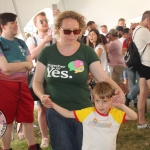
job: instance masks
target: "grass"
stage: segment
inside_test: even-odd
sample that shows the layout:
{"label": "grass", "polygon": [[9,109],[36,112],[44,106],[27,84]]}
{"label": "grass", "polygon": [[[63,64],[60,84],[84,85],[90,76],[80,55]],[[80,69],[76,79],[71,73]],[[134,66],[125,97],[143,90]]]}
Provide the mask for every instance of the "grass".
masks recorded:
{"label": "grass", "polygon": [[[16,132],[16,129],[15,131],[15,135],[14,136],[15,140],[12,140],[11,144],[11,148],[14,150],[27,150],[28,149],[27,146],[28,148],[26,141],[24,140],[20,140],[18,137],[18,136]],[[34,128],[36,140],[36,143],[39,143],[40,145],[41,141],[41,134],[39,134],[39,127],[35,128]],[[34,113],[35,122],[33,122],[37,125],[38,125],[37,120],[37,110],[35,110]],[[44,149],[42,150],[53,150],[49,147]],[[0,142],[0,148],[2,144],[1,143],[1,139]]]}
{"label": "grass", "polygon": [[[137,121],[128,121],[128,122],[122,125],[121,126],[118,134],[117,141],[117,149],[115,150],[139,150],[137,149],[144,150],[150,150],[150,141],[149,143],[150,135],[150,129],[138,130],[137,129]],[[26,140],[19,140],[17,136],[16,131],[15,132],[15,140],[13,140],[11,144],[13,149],[14,150],[27,150],[27,145],[25,141]],[[37,134],[39,132],[39,128],[35,128],[35,134],[37,143],[40,143],[41,141],[41,135]],[[148,110],[146,114],[146,119],[149,123],[150,121],[150,108],[148,108]],[[35,124],[37,124],[37,110],[35,110]],[[49,148],[45,148],[44,150],[51,150],[50,146]],[[0,147],[1,145],[1,140],[0,142]]]}

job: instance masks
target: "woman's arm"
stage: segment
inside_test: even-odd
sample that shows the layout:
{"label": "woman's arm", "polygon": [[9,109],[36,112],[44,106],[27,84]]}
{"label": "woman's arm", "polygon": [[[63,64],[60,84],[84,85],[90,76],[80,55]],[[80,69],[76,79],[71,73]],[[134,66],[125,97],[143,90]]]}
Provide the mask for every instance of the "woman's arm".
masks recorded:
{"label": "woman's arm", "polygon": [[38,61],[37,61],[36,65],[36,69],[34,77],[33,83],[32,87],[33,86],[34,93],[38,96],[41,101],[44,107],[45,106],[47,108],[51,108],[52,106],[51,107],[51,102],[50,95],[47,95],[45,94],[43,85],[44,83],[44,78],[46,67],[45,65]]}
{"label": "woman's arm", "polygon": [[99,59],[103,51],[101,48],[99,48],[95,51],[98,57]]}
{"label": "woman's arm", "polygon": [[120,87],[110,78],[109,78],[103,69],[99,61],[98,61],[91,63],[89,67],[90,71],[92,74],[99,82],[104,81],[108,82],[109,83],[116,89],[115,92],[116,95],[119,95],[120,99],[120,103],[121,102],[123,103],[125,99],[124,94]]}
{"label": "woman's arm", "polygon": [[46,67],[45,65],[38,61],[37,61],[36,65],[36,69],[33,82],[33,89],[35,93],[39,98],[40,99],[42,99],[43,95],[45,95],[44,90],[43,83],[44,85],[44,78]]}

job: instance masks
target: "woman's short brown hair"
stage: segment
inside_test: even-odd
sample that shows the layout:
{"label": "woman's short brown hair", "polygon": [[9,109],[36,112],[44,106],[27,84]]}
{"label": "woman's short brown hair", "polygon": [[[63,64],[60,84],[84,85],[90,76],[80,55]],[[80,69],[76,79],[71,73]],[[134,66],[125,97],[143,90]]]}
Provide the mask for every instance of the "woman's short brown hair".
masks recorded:
{"label": "woman's short brown hair", "polygon": [[111,98],[115,93],[115,89],[107,82],[103,82],[105,81],[97,83],[92,91],[92,95],[94,99],[95,96],[99,96],[99,98],[104,99],[106,97],[107,98]]}
{"label": "woman's short brown hair", "polygon": [[57,34],[60,27],[61,27],[62,23],[63,20],[69,18],[77,20],[78,24],[79,22],[79,27],[82,31],[86,29],[85,17],[82,15],[74,11],[65,11],[61,13],[56,20],[55,25],[55,30]]}

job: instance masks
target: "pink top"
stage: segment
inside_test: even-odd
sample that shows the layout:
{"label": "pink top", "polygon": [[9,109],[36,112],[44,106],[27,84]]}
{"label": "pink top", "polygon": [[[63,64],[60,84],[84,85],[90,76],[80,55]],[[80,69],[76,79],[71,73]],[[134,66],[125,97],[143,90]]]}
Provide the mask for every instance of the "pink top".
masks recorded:
{"label": "pink top", "polygon": [[122,54],[122,45],[120,41],[118,40],[120,39],[117,39],[111,42],[110,43],[108,46],[109,51],[108,56],[110,63],[109,61],[109,66],[113,66],[111,67],[116,66],[125,66],[124,58]]}

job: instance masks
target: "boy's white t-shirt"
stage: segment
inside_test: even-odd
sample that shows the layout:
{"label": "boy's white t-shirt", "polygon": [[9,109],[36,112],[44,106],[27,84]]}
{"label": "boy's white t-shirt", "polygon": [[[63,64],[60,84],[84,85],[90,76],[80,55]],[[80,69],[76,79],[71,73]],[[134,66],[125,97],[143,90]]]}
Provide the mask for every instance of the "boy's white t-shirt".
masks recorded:
{"label": "boy's white t-shirt", "polygon": [[100,47],[102,49],[102,53],[99,59],[100,59],[101,64],[105,72],[106,70],[107,72],[107,61],[106,52],[103,46],[104,45],[98,44],[94,49],[95,53]]}
{"label": "boy's white t-shirt", "polygon": [[121,124],[125,122],[125,119],[126,113],[122,111],[115,108],[111,108],[108,114],[104,115],[105,114],[101,114],[93,107],[89,107],[84,109],[74,111],[74,115],[75,115],[77,121],[82,122],[83,126],[83,137],[82,150],[116,150],[116,140],[118,131]]}

